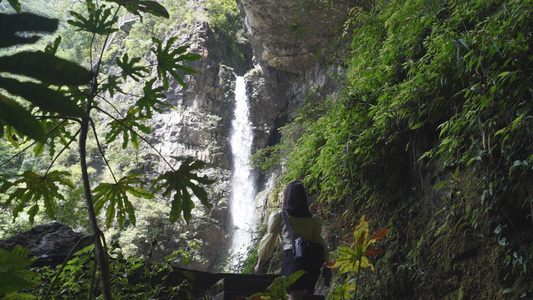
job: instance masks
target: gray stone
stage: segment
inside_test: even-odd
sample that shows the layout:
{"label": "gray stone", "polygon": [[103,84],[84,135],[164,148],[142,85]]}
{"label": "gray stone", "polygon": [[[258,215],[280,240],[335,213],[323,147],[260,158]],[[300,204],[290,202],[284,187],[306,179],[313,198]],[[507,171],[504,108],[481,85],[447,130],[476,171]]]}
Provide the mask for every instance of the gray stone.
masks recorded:
{"label": "gray stone", "polygon": [[[11,237],[4,240],[0,240],[0,248],[11,250],[17,245],[29,250],[28,257],[35,257],[40,258],[35,265],[53,265],[62,263],[76,244],[84,235],[81,233],[75,232],[67,225],[57,222],[46,224],[38,225],[25,232],[21,232]],[[78,250],[91,244],[92,240],[87,238],[75,248]]]}

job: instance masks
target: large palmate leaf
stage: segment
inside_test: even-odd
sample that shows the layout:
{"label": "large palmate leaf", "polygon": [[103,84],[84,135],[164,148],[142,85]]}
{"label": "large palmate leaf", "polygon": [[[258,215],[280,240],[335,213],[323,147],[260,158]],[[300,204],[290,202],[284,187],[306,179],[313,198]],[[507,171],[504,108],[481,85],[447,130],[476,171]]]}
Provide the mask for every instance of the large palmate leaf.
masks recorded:
{"label": "large palmate leaf", "polygon": [[[39,122],[32,116],[30,112],[25,109],[19,104],[14,100],[6,97],[0,94],[0,122],[4,121],[11,126],[20,132],[20,133],[38,141],[43,142],[45,141],[46,135],[44,130]],[[4,126],[0,126],[0,136],[4,135],[3,134],[2,130]]]}
{"label": "large palmate leaf", "polygon": [[152,111],[162,112],[162,109],[157,106],[161,106],[172,107],[172,105],[165,103],[160,100],[166,97],[162,92],[163,91],[163,87],[154,88],[153,85],[156,80],[154,77],[154,79],[147,81],[143,89],[144,93],[144,96],[136,101],[137,108],[136,109],[141,117],[152,118]]}
{"label": "large palmate leaf", "polygon": [[351,280],[343,284],[339,285],[339,286],[334,288],[328,295],[328,299],[337,300],[352,299],[353,297],[353,293],[356,289],[357,287],[356,283]]}
{"label": "large palmate leaf", "polygon": [[135,65],[140,62],[140,58],[136,57],[129,60],[129,56],[126,52],[121,59],[119,56],[116,60],[117,65],[122,69],[122,78],[125,79],[128,77],[130,77],[137,82],[149,72],[148,68],[141,66]]}
{"label": "large palmate leaf", "polygon": [[34,78],[43,82],[43,83],[57,85],[57,86],[70,85],[77,86],[87,84],[92,76],[91,72],[75,63],[57,57],[49,53],[41,52],[21,52],[10,56],[4,56],[0,57],[0,72],[7,72]]}
{"label": "large palmate leaf", "polygon": [[173,44],[178,38],[176,35],[168,40],[164,47],[163,44],[160,40],[154,37],[152,39],[156,46],[156,48],[151,50],[157,56],[157,70],[158,78],[163,81],[164,90],[169,88],[169,79],[167,75],[171,75],[178,83],[184,87],[188,87],[176,70],[180,70],[185,74],[191,74],[196,72],[193,68],[183,65],[183,62],[188,61],[194,61],[200,59],[202,55],[190,53],[183,54],[188,50],[188,46],[182,46],[172,50]]}
{"label": "large palmate leaf", "polygon": [[174,195],[171,203],[170,222],[176,222],[182,213],[185,220],[189,222],[192,216],[191,212],[195,205],[191,198],[191,194],[188,190],[192,190],[193,194],[200,200],[203,205],[210,207],[211,205],[208,200],[207,193],[199,184],[210,184],[215,181],[207,178],[207,176],[199,176],[193,172],[195,172],[204,167],[205,164],[201,161],[191,158],[187,158],[180,166],[178,170],[169,171],[159,176],[154,182],[155,192],[158,192],[164,189],[163,196],[170,197],[174,192]]}
{"label": "large palmate leaf", "polygon": [[20,82],[20,81],[8,78],[0,78],[0,86],[10,93],[14,95],[20,96],[29,101],[43,110],[50,112],[56,112],[62,115],[66,116],[83,117],[87,115],[85,111],[74,103],[60,91],[50,89],[42,85],[32,82]]}
{"label": "large palmate leaf", "polygon": [[148,199],[153,199],[154,195],[146,190],[141,188],[140,186],[143,182],[138,178],[140,174],[132,173],[113,183],[101,183],[93,190],[94,196],[93,196],[95,212],[99,213],[103,207],[107,205],[106,212],[106,226],[110,226],[116,216],[120,228],[121,228],[126,220],[126,214],[133,225],[135,225],[136,221],[134,209],[132,204],[128,198],[128,194],[138,197]]}
{"label": "large palmate leaf", "polygon": [[107,143],[114,141],[121,133],[123,137],[123,142],[122,146],[124,150],[130,141],[137,150],[139,145],[137,133],[136,135],[133,131],[136,129],[148,135],[151,131],[149,127],[139,122],[146,119],[141,117],[136,117],[134,114],[134,109],[130,109],[130,110],[124,118],[120,119],[115,119],[108,124],[109,130],[105,138]]}
{"label": "large palmate leaf", "polygon": [[155,1],[139,0],[108,0],[108,1],[117,3],[125,8],[132,14],[140,16],[140,13],[148,13],[157,16],[162,17],[169,18],[169,14],[165,7]]}
{"label": "large palmate leaf", "polygon": [[54,220],[56,212],[56,200],[60,199],[64,200],[64,197],[58,192],[59,188],[59,184],[74,188],[73,184],[66,178],[70,173],[63,171],[61,172],[56,170],[50,172],[43,176],[31,171],[27,171],[18,176],[20,179],[3,187],[6,190],[12,187],[17,187],[11,194],[6,202],[8,206],[12,202],[18,202],[13,211],[14,219],[27,206],[32,205],[28,212],[31,224],[34,220],[34,217],[39,210],[39,201],[42,200],[45,208],[45,213]]}
{"label": "large palmate leaf", "polygon": [[373,249],[369,247],[388,233],[389,229],[385,228],[381,229],[371,237],[369,237],[369,227],[368,223],[363,215],[354,232],[354,238],[355,242],[353,248],[345,246],[339,247],[338,250],[339,254],[337,260],[333,263],[327,264],[328,267],[335,268],[340,268],[339,273],[344,273],[353,272],[357,274],[359,273],[361,269],[369,268],[373,271],[373,266],[367,256],[375,256],[384,253],[383,249]]}
{"label": "large palmate leaf", "polygon": [[51,33],[58,29],[58,19],[52,19],[28,13],[12,14],[4,14],[0,13],[0,48],[13,46],[19,44],[29,44],[37,42],[40,38],[39,36],[33,34],[27,35],[20,33],[33,32]]}
{"label": "large palmate leaf", "polygon": [[93,1],[86,1],[86,5],[88,17],[86,17],[79,13],[75,11],[69,11],[70,15],[75,19],[66,21],[71,25],[78,28],[78,31],[84,31],[96,34],[103,35],[118,31],[118,29],[112,27],[116,21],[113,17],[113,13],[111,8],[105,8],[103,7],[97,8]]}

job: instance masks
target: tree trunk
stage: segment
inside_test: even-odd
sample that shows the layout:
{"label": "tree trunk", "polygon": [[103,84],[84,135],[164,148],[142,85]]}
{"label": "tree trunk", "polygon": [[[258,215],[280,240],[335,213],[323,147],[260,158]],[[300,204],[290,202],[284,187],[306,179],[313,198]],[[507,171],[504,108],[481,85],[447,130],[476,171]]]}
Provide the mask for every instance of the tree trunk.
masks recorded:
{"label": "tree trunk", "polygon": [[[80,164],[82,173],[82,179],[84,188],[84,192],[90,225],[93,233],[93,242],[95,246],[95,252],[96,262],[98,267],[101,286],[101,291],[105,300],[112,300],[110,281],[109,265],[107,258],[107,252],[103,247],[101,238],[103,238],[99,229],[94,209],[87,164],[87,157],[86,144],[89,127],[90,117],[88,116],[82,119],[81,129],[80,133],[79,142]],[[89,115],[92,97],[89,97],[86,110]]]}

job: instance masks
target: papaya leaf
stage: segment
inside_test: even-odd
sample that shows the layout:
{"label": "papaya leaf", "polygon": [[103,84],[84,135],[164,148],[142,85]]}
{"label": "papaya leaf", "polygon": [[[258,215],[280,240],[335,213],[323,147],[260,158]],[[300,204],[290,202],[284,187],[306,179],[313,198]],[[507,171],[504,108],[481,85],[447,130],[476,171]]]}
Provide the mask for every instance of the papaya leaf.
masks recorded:
{"label": "papaya leaf", "polygon": [[123,91],[120,85],[122,83],[117,75],[112,75],[108,77],[107,84],[103,85],[102,92],[108,92],[112,98],[117,92],[119,93],[123,93]]}
{"label": "papaya leaf", "polygon": [[158,112],[162,112],[162,109],[157,106],[159,105],[168,107],[172,107],[172,105],[163,102],[157,99],[164,98],[166,96],[162,93],[163,87],[154,88],[153,85],[156,80],[154,77],[154,79],[147,81],[143,89],[144,91],[144,96],[136,101],[137,109],[142,117],[151,118],[152,116],[152,109]]}
{"label": "papaya leaf", "polygon": [[185,74],[192,74],[196,72],[193,68],[181,64],[185,61],[194,61],[200,59],[202,55],[190,53],[184,54],[187,50],[189,46],[182,46],[173,50],[171,49],[174,43],[177,39],[177,35],[168,40],[164,47],[163,44],[160,40],[154,37],[152,39],[156,46],[152,51],[157,56],[157,70],[158,78],[163,81],[163,86],[165,90],[169,88],[169,79],[167,75],[171,76],[183,87],[187,88],[187,84],[183,80],[176,70],[180,70]]}
{"label": "papaya leaf", "polygon": [[0,14],[0,48],[23,44],[29,44],[37,42],[40,38],[39,36],[28,34],[21,35],[20,33],[33,32],[46,32],[51,33],[57,30],[58,26],[58,19],[51,19],[33,14],[27,13],[20,13],[18,14]]}
{"label": "papaya leaf", "polygon": [[75,19],[66,21],[71,25],[78,28],[77,32],[78,31],[84,31],[100,35],[104,35],[118,31],[118,29],[112,27],[116,21],[113,16],[112,8],[105,8],[105,6],[97,7],[93,1],[90,0],[86,1],[86,5],[88,17],[86,18],[81,14],[75,11],[69,11],[70,15]]}
{"label": "papaya leaf", "polygon": [[146,190],[139,187],[143,182],[139,178],[140,174],[132,173],[113,183],[100,183],[97,187],[93,189],[93,196],[95,211],[98,214],[107,203],[106,218],[106,226],[110,226],[116,216],[119,227],[123,227],[123,225],[126,220],[126,215],[134,226],[136,223],[135,212],[132,204],[129,200],[128,193],[136,197],[148,199],[153,199],[154,195]]}
{"label": "papaya leaf", "polygon": [[50,112],[56,112],[65,116],[82,117],[87,115],[85,111],[74,103],[61,92],[50,89],[42,85],[32,82],[21,82],[17,80],[8,78],[0,78],[0,87],[14,95],[20,96],[29,101],[43,110]]}
{"label": "papaya leaf", "polygon": [[22,134],[27,136],[40,142],[44,142],[46,138],[46,134],[41,125],[30,113],[14,100],[6,97],[0,94],[0,121],[6,121],[7,125],[11,126]]}
{"label": "papaya leaf", "polygon": [[68,61],[57,57],[49,53],[41,52],[21,52],[8,56],[4,56],[0,57],[0,72],[8,72],[14,74],[23,75],[37,79],[47,84],[51,84],[60,86],[69,85],[79,86],[88,83],[92,76],[91,72],[73,62]]}
{"label": "papaya leaf", "polygon": [[126,10],[135,15],[141,16],[140,13],[142,12],[151,14],[155,16],[169,18],[169,14],[165,7],[155,1],[137,0],[107,0],[111,2],[114,2],[126,8]]}
{"label": "papaya leaf", "polygon": [[135,64],[140,63],[140,57],[133,58],[128,61],[129,56],[126,52],[122,58],[122,60],[119,56],[116,60],[117,65],[122,69],[122,78],[125,79],[129,77],[138,82],[139,82],[140,78],[148,74],[149,70],[145,67],[141,66],[135,66]]}
{"label": "papaya leaf", "polygon": [[64,196],[58,192],[60,184],[73,188],[73,184],[65,177],[69,175],[69,172],[55,170],[50,172],[43,176],[39,175],[32,171],[27,171],[17,177],[21,178],[12,183],[12,186],[22,185],[25,186],[16,188],[14,192],[10,194],[9,198],[7,199],[6,204],[8,205],[14,200],[18,202],[13,211],[14,220],[22,210],[33,202],[35,203],[29,211],[30,221],[32,221],[39,209],[39,200],[43,200],[46,215],[54,220],[56,211],[56,199],[64,200]]}
{"label": "papaya leaf", "polygon": [[122,146],[124,150],[130,141],[137,150],[139,145],[138,136],[133,131],[137,129],[146,134],[148,134],[151,132],[150,128],[145,125],[141,124],[139,121],[146,119],[134,116],[134,110],[130,109],[125,118],[119,119],[115,119],[108,124],[109,130],[105,138],[107,143],[110,143],[115,140],[121,133],[123,138],[123,142]]}
{"label": "papaya leaf", "polygon": [[210,207],[211,205],[208,200],[207,192],[199,184],[210,184],[214,182],[205,176],[198,176],[195,172],[204,167],[204,163],[198,160],[194,161],[193,158],[187,158],[180,166],[178,170],[166,172],[155,179],[152,185],[155,189],[154,192],[158,192],[164,189],[163,194],[166,197],[170,197],[174,193],[171,203],[170,221],[175,223],[182,213],[185,220],[189,222],[192,217],[191,212],[195,205],[188,190],[189,188],[193,192],[203,205]]}

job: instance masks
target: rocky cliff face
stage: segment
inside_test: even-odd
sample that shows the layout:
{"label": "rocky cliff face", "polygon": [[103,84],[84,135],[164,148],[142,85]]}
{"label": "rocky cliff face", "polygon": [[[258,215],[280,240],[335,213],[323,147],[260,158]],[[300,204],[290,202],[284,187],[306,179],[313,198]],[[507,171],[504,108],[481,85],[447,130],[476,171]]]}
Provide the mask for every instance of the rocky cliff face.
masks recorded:
{"label": "rocky cliff face", "polygon": [[[198,204],[191,224],[164,225],[173,227],[174,237],[161,244],[159,257],[190,240],[197,240],[201,246],[197,254],[199,259],[189,267],[202,270],[210,270],[227,260],[227,252],[219,249],[229,249],[232,226],[227,208],[230,185],[232,161],[229,142],[231,123],[233,117],[235,74],[242,71],[242,66],[225,66],[220,63],[226,60],[218,55],[217,46],[224,42],[215,39],[206,23],[197,23],[194,33],[181,39],[182,44],[190,44],[193,52],[202,54],[203,59],[191,65],[199,72],[186,78],[189,88],[184,89],[176,83],[167,96],[167,101],[176,107],[156,116],[153,121],[154,130],[152,140],[164,156],[171,158],[171,163],[177,165],[186,157],[191,156],[207,162],[206,174],[217,181],[210,189],[210,197],[213,207],[206,208]],[[331,43],[332,37],[329,31],[332,26],[331,19],[319,9],[312,10],[304,19],[299,14],[296,1],[257,1],[243,0],[238,2],[245,26],[245,31],[252,48],[245,46],[241,49],[253,49],[253,60],[243,64],[249,67],[245,75],[250,104],[250,115],[254,131],[253,152],[279,141],[278,128],[291,118],[290,112],[301,104],[309,89],[323,92],[313,93],[314,97],[324,97],[326,91],[330,93],[338,88],[334,80],[328,76],[317,55],[317,50]],[[269,176],[258,176],[259,193],[256,201],[258,208],[258,220],[265,216],[264,205],[271,197],[272,181],[268,182]],[[301,20],[306,20],[301,24],[307,33],[298,40],[290,27]],[[252,53],[245,53],[243,57],[252,57]],[[165,164],[159,164],[159,172]]]}

